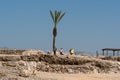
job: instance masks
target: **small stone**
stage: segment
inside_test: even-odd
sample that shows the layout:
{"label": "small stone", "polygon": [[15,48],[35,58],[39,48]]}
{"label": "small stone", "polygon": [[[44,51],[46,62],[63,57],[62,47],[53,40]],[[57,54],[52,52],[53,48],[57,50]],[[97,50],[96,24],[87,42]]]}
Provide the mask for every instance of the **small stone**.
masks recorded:
{"label": "small stone", "polygon": [[8,80],[18,80],[18,78],[8,78]]}
{"label": "small stone", "polygon": [[3,67],[4,66],[16,67],[17,65],[18,64],[14,61],[10,61],[2,63]]}
{"label": "small stone", "polygon": [[11,55],[7,56],[3,56],[2,58],[2,61],[17,61],[21,60],[21,57],[18,55]]}
{"label": "small stone", "polygon": [[0,72],[0,78],[6,76],[6,74],[2,72]]}
{"label": "small stone", "polygon": [[99,70],[95,69],[94,68],[93,73],[97,74],[99,72],[97,71]]}
{"label": "small stone", "polygon": [[28,56],[32,55],[36,55],[44,53],[43,51],[39,50],[27,50],[23,52],[22,55],[27,55]]}
{"label": "small stone", "polygon": [[26,66],[26,62],[24,61],[20,61],[19,60],[18,65],[22,66]]}
{"label": "small stone", "polygon": [[68,69],[68,73],[73,73],[74,71],[72,69]]}
{"label": "small stone", "polygon": [[46,68],[49,68],[49,65],[47,65]]}
{"label": "small stone", "polygon": [[32,73],[28,70],[21,70],[19,75],[23,77],[29,77]]}

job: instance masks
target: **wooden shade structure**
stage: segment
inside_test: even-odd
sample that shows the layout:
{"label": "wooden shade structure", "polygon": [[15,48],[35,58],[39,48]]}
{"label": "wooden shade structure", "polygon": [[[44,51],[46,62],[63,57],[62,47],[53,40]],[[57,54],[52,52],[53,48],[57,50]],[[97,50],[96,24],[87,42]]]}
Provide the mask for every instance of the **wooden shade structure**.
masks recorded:
{"label": "wooden shade structure", "polygon": [[115,52],[117,52],[119,54],[120,49],[114,48],[104,48],[103,50],[102,48],[103,54],[104,55],[106,54],[104,53],[106,50],[108,56],[108,51],[112,51],[113,52],[113,56],[115,56]]}

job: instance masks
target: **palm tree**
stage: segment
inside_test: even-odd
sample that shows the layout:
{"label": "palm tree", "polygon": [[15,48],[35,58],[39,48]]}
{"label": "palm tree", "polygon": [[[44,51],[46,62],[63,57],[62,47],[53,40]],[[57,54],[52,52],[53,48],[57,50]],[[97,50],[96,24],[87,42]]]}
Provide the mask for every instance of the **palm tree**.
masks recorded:
{"label": "palm tree", "polygon": [[65,14],[66,13],[61,13],[61,11],[59,11],[55,10],[54,14],[50,9],[50,14],[52,18],[54,24],[53,33],[53,51],[55,56],[56,54],[56,46],[55,45],[57,33],[57,25],[58,23],[62,18]]}

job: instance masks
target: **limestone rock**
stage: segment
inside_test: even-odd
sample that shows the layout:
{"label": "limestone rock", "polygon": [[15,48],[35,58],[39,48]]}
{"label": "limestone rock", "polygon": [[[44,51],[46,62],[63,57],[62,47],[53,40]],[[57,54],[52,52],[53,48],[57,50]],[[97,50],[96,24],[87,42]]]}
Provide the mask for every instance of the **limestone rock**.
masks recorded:
{"label": "limestone rock", "polygon": [[31,56],[26,55],[22,55],[21,58],[21,60],[26,61],[39,61],[39,56],[37,55],[29,55]]}
{"label": "limestone rock", "polygon": [[14,61],[10,61],[6,62],[3,62],[2,65],[5,66],[16,67],[17,65],[18,64]]}
{"label": "limestone rock", "polygon": [[17,61],[21,60],[21,56],[19,55],[7,55],[3,56],[0,56],[0,60],[3,61]]}
{"label": "limestone rock", "polygon": [[68,73],[73,73],[75,72],[71,69],[68,69]]}
{"label": "limestone rock", "polygon": [[22,61],[18,61],[18,65],[22,66],[26,66],[26,62],[21,60]]}
{"label": "limestone rock", "polygon": [[[28,77],[33,74],[36,74],[36,62],[27,62],[25,63],[21,61],[23,63],[22,66],[20,64],[19,69],[20,70],[19,75],[23,77]],[[24,65],[24,66],[23,67],[23,65]]]}
{"label": "limestone rock", "polygon": [[35,55],[43,54],[45,52],[38,50],[27,50],[23,52],[22,55],[28,55],[26,56]]}
{"label": "limestone rock", "polygon": [[1,71],[0,72],[0,78],[6,76],[6,74]]}
{"label": "limestone rock", "polygon": [[31,76],[32,72],[31,74],[31,71],[27,70],[20,70],[20,74],[19,75],[23,77],[27,77]]}

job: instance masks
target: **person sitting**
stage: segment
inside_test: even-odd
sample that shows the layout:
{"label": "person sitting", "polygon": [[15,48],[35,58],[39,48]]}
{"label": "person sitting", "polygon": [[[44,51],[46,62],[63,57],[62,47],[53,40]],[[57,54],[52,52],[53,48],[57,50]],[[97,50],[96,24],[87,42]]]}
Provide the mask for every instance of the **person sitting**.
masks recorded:
{"label": "person sitting", "polygon": [[61,55],[65,55],[63,53],[63,48],[60,48],[59,51]]}
{"label": "person sitting", "polygon": [[71,56],[72,55],[74,54],[74,48],[71,48],[69,51]]}

